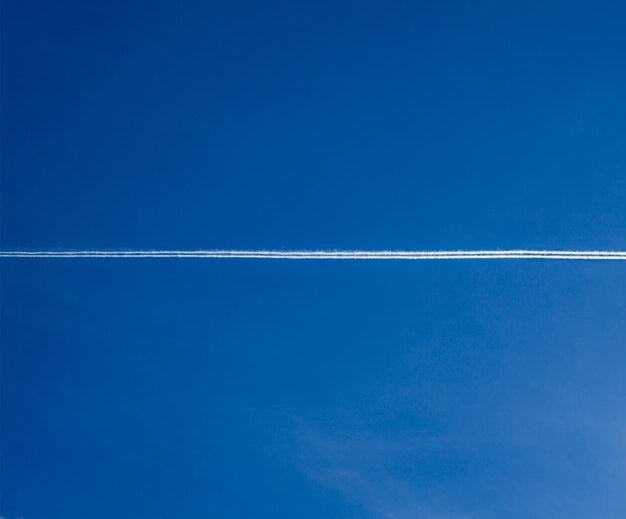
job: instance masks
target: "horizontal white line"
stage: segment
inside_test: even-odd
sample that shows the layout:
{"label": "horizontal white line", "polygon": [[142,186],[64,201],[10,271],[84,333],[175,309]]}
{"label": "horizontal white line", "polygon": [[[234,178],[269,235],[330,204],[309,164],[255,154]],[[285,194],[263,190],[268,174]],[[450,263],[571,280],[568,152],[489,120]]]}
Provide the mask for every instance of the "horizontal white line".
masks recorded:
{"label": "horizontal white line", "polygon": [[14,250],[12,251],[0,251],[0,257],[9,258],[237,258],[260,259],[329,259],[400,260],[498,259],[540,259],[563,260],[626,260],[626,251],[574,250],[473,250],[427,251],[384,250],[378,251],[356,250],[294,250],[288,251],[266,250],[64,250],[40,250],[34,251]]}

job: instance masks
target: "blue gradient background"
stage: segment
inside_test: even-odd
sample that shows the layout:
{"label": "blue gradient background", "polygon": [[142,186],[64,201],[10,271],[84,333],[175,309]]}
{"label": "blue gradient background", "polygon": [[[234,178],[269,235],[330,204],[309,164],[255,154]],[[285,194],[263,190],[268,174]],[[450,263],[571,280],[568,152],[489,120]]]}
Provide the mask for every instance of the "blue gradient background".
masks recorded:
{"label": "blue gradient background", "polygon": [[[311,262],[227,260],[6,260],[2,260],[2,375],[1,514],[8,519],[145,517],[514,518],[620,518],[626,516],[626,269],[620,262]],[[355,248],[364,249],[549,248],[626,249],[626,9],[622,2],[168,2],[162,1],[102,2],[5,0],[2,4],[2,248]]]}

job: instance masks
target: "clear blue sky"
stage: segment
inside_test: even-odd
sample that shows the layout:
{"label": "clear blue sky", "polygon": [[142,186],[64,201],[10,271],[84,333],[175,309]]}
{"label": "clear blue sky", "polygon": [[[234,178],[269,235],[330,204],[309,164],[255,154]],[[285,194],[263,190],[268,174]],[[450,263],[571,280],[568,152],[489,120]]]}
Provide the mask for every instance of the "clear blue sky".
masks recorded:
{"label": "clear blue sky", "polygon": [[[620,263],[550,262],[291,262],[232,260],[10,260],[2,260],[2,376],[1,515],[9,519],[66,519],[138,517],[450,519],[619,518],[626,517],[626,268]],[[551,248],[626,249],[626,8],[622,2],[391,2],[222,2],[134,0],[106,2],[5,0],[2,4],[2,248],[357,248],[364,249]]]}

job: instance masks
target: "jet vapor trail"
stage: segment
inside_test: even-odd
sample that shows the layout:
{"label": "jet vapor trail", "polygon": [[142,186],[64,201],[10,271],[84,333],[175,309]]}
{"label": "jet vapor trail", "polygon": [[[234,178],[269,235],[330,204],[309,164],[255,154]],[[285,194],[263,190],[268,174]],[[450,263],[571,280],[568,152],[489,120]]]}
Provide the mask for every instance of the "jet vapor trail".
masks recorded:
{"label": "jet vapor trail", "polygon": [[63,250],[40,250],[36,251],[15,250],[11,251],[0,251],[0,257],[7,258],[208,258],[282,259],[359,260],[421,260],[516,259],[581,260],[626,260],[626,251],[572,250],[465,250],[421,251],[385,250],[378,251],[358,250],[293,250],[289,251],[269,250]]}

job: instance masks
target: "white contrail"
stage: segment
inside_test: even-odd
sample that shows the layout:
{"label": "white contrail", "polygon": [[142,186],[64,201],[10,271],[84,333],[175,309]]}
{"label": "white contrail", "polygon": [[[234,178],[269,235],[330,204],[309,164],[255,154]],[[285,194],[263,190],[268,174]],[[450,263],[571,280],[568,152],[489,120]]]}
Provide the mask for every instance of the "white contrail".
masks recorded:
{"label": "white contrail", "polygon": [[362,250],[288,250],[284,251],[274,250],[63,250],[15,250],[11,251],[0,251],[0,257],[9,258],[236,258],[259,259],[298,259],[389,260],[433,260],[470,259],[538,259],[561,260],[626,260],[626,251],[574,250],[457,250],[421,251],[387,250],[374,251]]}

